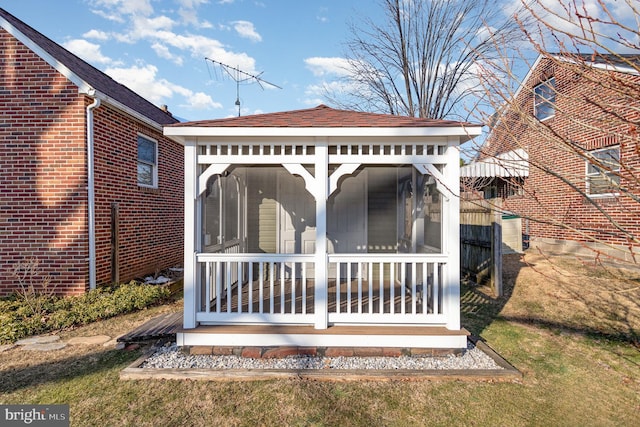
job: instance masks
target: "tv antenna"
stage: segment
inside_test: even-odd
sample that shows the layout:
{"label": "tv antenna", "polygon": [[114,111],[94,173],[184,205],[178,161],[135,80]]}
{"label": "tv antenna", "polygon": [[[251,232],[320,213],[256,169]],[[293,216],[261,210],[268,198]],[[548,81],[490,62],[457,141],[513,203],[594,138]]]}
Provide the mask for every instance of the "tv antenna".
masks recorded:
{"label": "tv antenna", "polygon": [[205,57],[205,60],[210,62],[221,69],[236,82],[236,99],[235,104],[238,109],[238,118],[241,114],[241,105],[239,93],[241,83],[253,82],[257,83],[264,91],[264,84],[280,89],[283,88],[273,83],[271,83],[261,78],[262,72],[256,75],[243,71],[236,67],[231,66],[215,60]]}

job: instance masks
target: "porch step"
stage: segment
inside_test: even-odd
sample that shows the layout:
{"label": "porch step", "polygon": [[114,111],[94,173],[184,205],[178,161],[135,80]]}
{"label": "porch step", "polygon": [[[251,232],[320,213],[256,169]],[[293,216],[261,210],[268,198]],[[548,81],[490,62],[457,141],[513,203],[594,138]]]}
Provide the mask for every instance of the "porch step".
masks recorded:
{"label": "porch step", "polygon": [[381,348],[418,349],[466,349],[468,331],[464,329],[456,330],[433,326],[361,326],[357,325],[341,326],[332,326],[327,329],[316,329],[312,326],[276,325],[213,325],[209,326],[200,326],[194,329],[182,329],[177,332],[177,345],[191,347],[258,347],[263,348],[274,347],[325,348]]}

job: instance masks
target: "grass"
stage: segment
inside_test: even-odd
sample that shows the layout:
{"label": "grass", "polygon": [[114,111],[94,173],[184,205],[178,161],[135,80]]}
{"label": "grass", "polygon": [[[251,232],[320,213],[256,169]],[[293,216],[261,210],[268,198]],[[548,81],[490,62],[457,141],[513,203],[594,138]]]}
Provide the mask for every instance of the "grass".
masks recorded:
{"label": "grass", "polygon": [[[70,403],[72,425],[158,425],[187,426],[222,425],[353,426],[404,425],[613,426],[635,425],[640,411],[640,353],[637,342],[640,326],[637,303],[640,299],[634,276],[592,275],[591,268],[569,260],[550,261],[540,257],[527,256],[524,261],[512,259],[505,275],[506,296],[497,300],[487,296],[483,289],[463,288],[463,323],[525,374],[521,383],[418,382],[414,381],[346,383],[287,380],[229,383],[159,380],[119,381],[118,372],[139,357],[141,350],[132,352],[107,350],[102,347],[76,347],[26,358],[18,349],[0,354],[0,403]],[[91,324],[66,334],[99,333],[115,336],[164,311],[176,309],[180,302]],[[577,299],[567,297],[578,293]]]}

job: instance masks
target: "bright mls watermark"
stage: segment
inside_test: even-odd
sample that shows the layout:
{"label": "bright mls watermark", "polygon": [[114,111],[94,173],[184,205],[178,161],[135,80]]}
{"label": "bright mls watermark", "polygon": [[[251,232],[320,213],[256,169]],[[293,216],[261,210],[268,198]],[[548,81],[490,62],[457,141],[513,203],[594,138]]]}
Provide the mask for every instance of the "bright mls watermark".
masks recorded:
{"label": "bright mls watermark", "polygon": [[69,405],[0,405],[0,426],[22,426],[26,425],[35,426],[60,427],[67,427],[70,425],[69,420]]}

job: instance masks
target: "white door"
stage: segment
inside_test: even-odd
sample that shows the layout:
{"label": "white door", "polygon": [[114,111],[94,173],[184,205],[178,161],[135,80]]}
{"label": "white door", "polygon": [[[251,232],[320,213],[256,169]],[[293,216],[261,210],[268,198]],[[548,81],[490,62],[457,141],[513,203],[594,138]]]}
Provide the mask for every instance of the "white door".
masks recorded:
{"label": "white door", "polygon": [[367,186],[366,171],[362,171],[357,175],[348,177],[341,182],[339,188],[329,201],[327,205],[327,229],[330,253],[367,253],[367,207],[366,202]]}
{"label": "white door", "polygon": [[278,228],[280,235],[278,252],[283,253],[294,253],[311,254],[315,252],[315,200],[305,188],[303,178],[295,177],[285,171],[280,171],[278,177],[278,188],[279,224]]}

